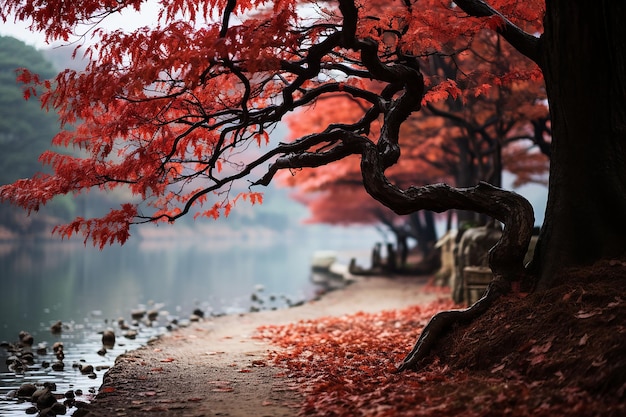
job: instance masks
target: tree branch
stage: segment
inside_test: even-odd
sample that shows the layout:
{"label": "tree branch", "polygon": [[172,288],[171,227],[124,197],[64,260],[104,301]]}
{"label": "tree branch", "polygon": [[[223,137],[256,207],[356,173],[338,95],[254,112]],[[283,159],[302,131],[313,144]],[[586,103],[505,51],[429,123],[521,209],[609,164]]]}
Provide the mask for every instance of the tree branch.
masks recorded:
{"label": "tree branch", "polygon": [[505,25],[497,30],[507,41],[521,53],[540,65],[539,44],[540,39],[524,31],[513,23],[492,7],[482,0],[455,0],[455,2],[463,11],[472,16],[477,17],[482,17],[499,16],[503,21]]}
{"label": "tree branch", "polygon": [[504,190],[482,182],[477,186],[469,188],[454,188],[444,184],[437,184],[421,187],[413,187],[403,190],[390,183],[383,173],[383,166],[376,148],[363,142],[361,166],[365,187],[369,194],[398,214],[407,214],[420,210],[427,210],[441,212],[451,209],[468,210],[485,214],[498,220],[506,226],[499,243],[491,249],[489,256],[490,266],[496,278],[508,281],[520,281],[525,275],[523,261],[531,238],[534,221],[533,207],[525,198],[513,192]]}
{"label": "tree branch", "polygon": [[308,149],[308,140],[317,143],[324,141],[338,141],[338,145],[325,152],[314,153],[301,151],[283,154],[263,178],[254,184],[267,185],[278,169],[310,167],[319,166],[353,154],[361,154],[361,168],[364,186],[369,194],[398,214],[408,214],[421,210],[441,212],[453,209],[469,210],[488,215],[502,222],[505,226],[502,238],[491,250],[489,256],[490,266],[496,279],[510,282],[522,280],[525,275],[523,262],[530,240],[534,223],[533,207],[525,198],[513,192],[504,190],[483,182],[474,187],[466,188],[453,188],[446,184],[437,184],[420,187],[410,187],[404,190],[390,183],[384,173],[385,168],[384,155],[376,144],[367,138],[344,129],[336,129],[324,133],[302,138],[302,143],[291,144],[302,150]]}
{"label": "tree branch", "polygon": [[234,10],[234,9],[236,5],[236,0],[228,0],[228,2],[226,6],[225,7],[223,16],[222,25],[220,32],[220,38],[224,38],[225,37],[228,30],[230,16]]}
{"label": "tree branch", "polygon": [[[351,131],[343,129],[330,127],[324,132],[306,136],[293,143],[281,145],[283,156],[278,158],[268,169],[268,171],[262,178],[251,184],[252,186],[257,185],[267,186],[271,181],[277,172],[282,169],[296,169],[308,167],[318,167],[341,159],[349,155],[358,153],[359,149],[354,147],[354,143],[358,141],[369,141],[369,140]],[[342,141],[337,145],[326,152],[306,152],[312,145],[327,142],[331,143]],[[290,148],[293,152],[284,152]]]}

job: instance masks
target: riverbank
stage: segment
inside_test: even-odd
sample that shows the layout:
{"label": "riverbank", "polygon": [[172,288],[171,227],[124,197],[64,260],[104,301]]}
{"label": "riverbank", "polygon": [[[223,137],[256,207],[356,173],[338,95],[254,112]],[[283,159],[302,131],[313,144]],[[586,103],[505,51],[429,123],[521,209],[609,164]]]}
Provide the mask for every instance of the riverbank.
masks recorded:
{"label": "riverbank", "polygon": [[435,355],[417,372],[394,372],[425,324],[437,311],[454,308],[447,294],[425,284],[426,278],[361,278],[354,285],[297,308],[214,319],[172,334],[147,347],[122,356],[107,375],[97,400],[76,411],[75,416],[265,416],[328,415],[349,417],[356,415],[411,417],[418,415],[478,417],[505,415],[524,417],[546,417],[572,415],[609,417],[626,416],[626,337],[626,301],[621,290],[626,286],[626,260],[606,260],[586,268],[567,270],[560,279],[563,283],[547,291],[530,294],[511,294],[498,300],[488,311],[469,323],[453,327],[435,346]]}
{"label": "riverbank", "polygon": [[162,416],[266,416],[270,417],[295,416],[298,412],[297,406],[301,403],[301,395],[282,368],[275,366],[267,360],[269,353],[280,348],[253,337],[258,327],[266,325],[278,325],[328,316],[339,316],[360,312],[375,312],[426,303],[441,297],[439,292],[426,290],[427,277],[358,277],[355,282],[344,289],[328,293],[320,299],[293,308],[212,318],[166,335],[147,346],[119,357],[115,365],[106,375],[99,394],[91,404],[83,404],[73,416],[144,416],[150,414]]}

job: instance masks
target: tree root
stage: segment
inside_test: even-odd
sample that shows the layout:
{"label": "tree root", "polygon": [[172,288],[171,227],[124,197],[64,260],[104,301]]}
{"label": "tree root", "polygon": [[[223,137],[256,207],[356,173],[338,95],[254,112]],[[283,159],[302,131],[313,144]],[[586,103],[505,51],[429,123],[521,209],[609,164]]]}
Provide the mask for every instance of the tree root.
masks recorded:
{"label": "tree root", "polygon": [[400,372],[411,369],[418,370],[421,366],[423,361],[430,353],[437,341],[451,329],[453,324],[465,324],[474,320],[488,310],[495,300],[510,291],[510,283],[501,279],[493,279],[484,295],[473,305],[465,309],[444,311],[434,315],[425,327],[410,353],[405,358],[395,371]]}

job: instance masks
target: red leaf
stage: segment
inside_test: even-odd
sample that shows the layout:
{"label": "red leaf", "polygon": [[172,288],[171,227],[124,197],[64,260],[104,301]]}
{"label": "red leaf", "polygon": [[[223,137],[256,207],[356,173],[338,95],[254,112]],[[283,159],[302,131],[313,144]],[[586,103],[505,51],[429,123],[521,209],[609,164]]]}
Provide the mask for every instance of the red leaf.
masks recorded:
{"label": "red leaf", "polygon": [[234,389],[229,387],[220,387],[210,390],[213,392],[230,392],[234,391]]}
{"label": "red leaf", "polygon": [[586,312],[582,310],[580,310],[575,316],[576,318],[583,319],[589,318],[602,313],[602,311],[600,310],[594,310]]}
{"label": "red leaf", "polygon": [[552,345],[552,340],[548,340],[547,342],[541,345],[536,345],[534,346],[530,349],[530,353],[536,354],[540,354],[547,353],[550,349]]}
{"label": "red leaf", "polygon": [[581,338],[579,342],[579,345],[582,346],[586,345],[587,341],[588,341],[589,337],[587,333],[585,333]]}

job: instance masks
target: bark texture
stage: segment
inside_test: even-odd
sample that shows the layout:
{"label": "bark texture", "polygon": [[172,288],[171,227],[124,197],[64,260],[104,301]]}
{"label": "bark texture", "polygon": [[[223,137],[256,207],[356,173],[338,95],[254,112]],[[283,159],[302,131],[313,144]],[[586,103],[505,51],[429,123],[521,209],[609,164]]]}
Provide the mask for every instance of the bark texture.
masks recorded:
{"label": "bark texture", "polygon": [[532,268],[538,274],[537,289],[547,289],[555,284],[553,277],[565,268],[593,263],[597,259],[622,257],[626,252],[626,26],[626,3],[607,0],[593,1],[566,1],[548,0],[546,4],[545,31],[540,44],[540,64],[544,74],[550,105],[552,125],[552,138],[549,194],[545,219]]}

